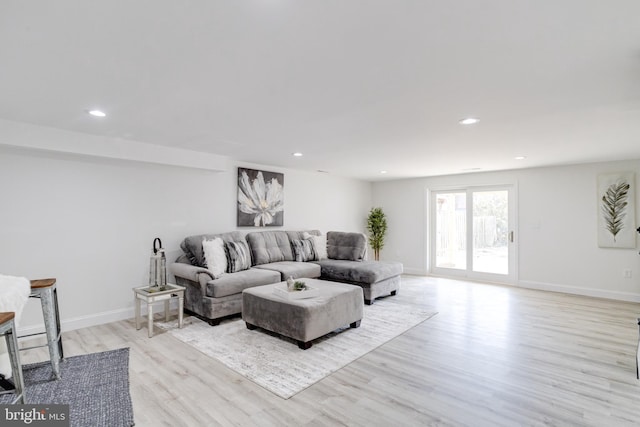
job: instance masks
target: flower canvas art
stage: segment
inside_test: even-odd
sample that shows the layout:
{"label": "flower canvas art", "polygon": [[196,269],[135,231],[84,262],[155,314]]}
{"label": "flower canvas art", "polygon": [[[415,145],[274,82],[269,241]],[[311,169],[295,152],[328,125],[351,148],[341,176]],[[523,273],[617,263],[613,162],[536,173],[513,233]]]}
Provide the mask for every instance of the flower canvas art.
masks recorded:
{"label": "flower canvas art", "polygon": [[238,189],[237,226],[252,226],[256,227],[279,226],[283,226],[284,208],[284,175],[281,173],[269,172],[243,168],[238,168]]}

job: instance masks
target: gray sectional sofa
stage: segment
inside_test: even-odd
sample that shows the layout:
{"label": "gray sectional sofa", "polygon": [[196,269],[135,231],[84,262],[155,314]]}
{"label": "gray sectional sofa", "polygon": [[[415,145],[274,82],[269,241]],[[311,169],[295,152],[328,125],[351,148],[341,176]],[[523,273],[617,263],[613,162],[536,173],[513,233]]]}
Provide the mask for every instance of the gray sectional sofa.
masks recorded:
{"label": "gray sectional sofa", "polygon": [[[207,321],[212,325],[217,325],[223,318],[240,313],[242,309],[242,291],[251,287],[281,282],[289,278],[316,278],[362,286],[366,304],[371,304],[378,297],[386,295],[395,295],[399,288],[403,268],[401,263],[393,262],[366,261],[366,237],[360,233],[327,232],[327,259],[304,262],[297,261],[291,243],[296,240],[303,240],[307,234],[319,236],[319,231],[283,231],[279,230],[250,232],[245,235],[237,231],[219,234],[205,234],[186,237],[180,246],[184,253],[169,267],[178,284],[186,287],[184,306],[186,311]],[[201,241],[212,239],[219,236],[224,242],[246,242],[251,256],[251,266],[244,270],[224,274],[216,279],[207,267]]]}

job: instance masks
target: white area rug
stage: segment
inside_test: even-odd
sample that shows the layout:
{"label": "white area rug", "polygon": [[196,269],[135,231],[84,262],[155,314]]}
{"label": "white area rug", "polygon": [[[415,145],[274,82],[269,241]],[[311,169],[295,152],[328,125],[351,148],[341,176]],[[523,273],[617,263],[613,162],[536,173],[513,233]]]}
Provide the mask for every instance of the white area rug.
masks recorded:
{"label": "white area rug", "polygon": [[284,399],[289,398],[399,335],[431,317],[437,313],[399,302],[399,298],[388,297],[365,307],[364,317],[359,328],[353,329],[347,327],[313,341],[313,346],[306,350],[300,350],[294,340],[275,335],[261,329],[249,330],[240,318],[222,322],[219,326],[212,326],[194,317],[187,318],[182,329],[177,329],[177,321],[156,324],[178,339],[194,347],[203,353],[218,360],[233,370]]}

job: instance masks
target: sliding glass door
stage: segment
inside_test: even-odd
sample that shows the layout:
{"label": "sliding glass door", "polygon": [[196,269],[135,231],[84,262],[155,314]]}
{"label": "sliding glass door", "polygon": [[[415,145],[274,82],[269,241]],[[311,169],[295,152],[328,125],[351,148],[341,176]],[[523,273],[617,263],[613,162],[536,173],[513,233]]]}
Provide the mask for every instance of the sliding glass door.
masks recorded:
{"label": "sliding glass door", "polygon": [[458,270],[466,270],[467,266],[467,243],[466,194],[463,192],[447,192],[445,193],[437,193],[435,199],[436,214],[435,217],[436,222],[435,245],[435,266],[437,267]]}
{"label": "sliding glass door", "polygon": [[434,274],[449,276],[458,276],[502,282],[511,282],[515,277],[515,260],[514,223],[515,213],[514,192],[512,186],[495,186],[433,191],[431,198],[431,269]]}

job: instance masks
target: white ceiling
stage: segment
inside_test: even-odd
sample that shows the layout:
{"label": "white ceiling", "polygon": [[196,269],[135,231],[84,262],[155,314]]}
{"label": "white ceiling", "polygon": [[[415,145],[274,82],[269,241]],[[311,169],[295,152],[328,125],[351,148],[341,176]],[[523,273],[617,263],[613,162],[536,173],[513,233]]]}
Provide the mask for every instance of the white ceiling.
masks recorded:
{"label": "white ceiling", "polygon": [[[462,173],[471,169],[496,170],[537,166],[640,158],[640,0],[229,0],[221,1],[119,0],[99,1],[77,0],[2,0],[0,7],[0,118],[104,136],[221,154],[241,161],[331,173],[371,180]],[[480,117],[480,124],[463,127],[457,121],[468,116]],[[109,115],[99,120],[85,113],[95,107]],[[291,156],[296,150],[305,154],[298,159]]]}

